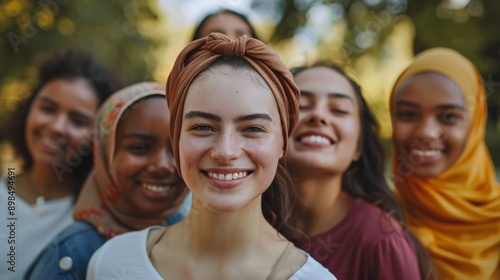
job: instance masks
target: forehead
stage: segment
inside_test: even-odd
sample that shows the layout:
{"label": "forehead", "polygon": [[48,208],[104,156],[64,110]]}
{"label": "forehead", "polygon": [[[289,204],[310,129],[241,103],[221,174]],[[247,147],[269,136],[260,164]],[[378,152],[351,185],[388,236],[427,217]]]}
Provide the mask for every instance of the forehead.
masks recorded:
{"label": "forehead", "polygon": [[90,103],[97,106],[98,100],[97,94],[95,92],[85,79],[79,78],[70,80],[61,78],[49,82],[42,88],[36,98],[37,99],[48,97],[57,102],[66,103],[73,103],[77,104],[80,102]]}
{"label": "forehead", "polygon": [[215,26],[219,26],[227,28],[229,27],[240,28],[251,29],[248,25],[243,19],[238,16],[234,15],[230,13],[221,13],[210,17],[205,21],[203,28],[203,30],[206,30],[214,28]]}
{"label": "forehead", "polygon": [[232,111],[236,114],[239,109],[243,115],[244,112],[265,111],[269,113],[277,112],[277,106],[272,91],[264,80],[255,70],[245,69],[238,69],[236,70],[224,65],[223,66],[211,68],[195,79],[189,88],[184,106],[185,110],[201,110],[226,111]]}
{"label": "forehead", "polygon": [[303,71],[296,75],[294,79],[295,82],[301,91],[306,91],[314,95],[323,96],[332,93],[342,93],[348,95],[355,101],[356,101],[354,89],[349,81],[346,77],[334,70],[327,67],[314,67]]}
{"label": "forehead", "polygon": [[395,101],[403,99],[411,101],[422,106],[442,104],[451,104],[449,103],[464,105],[465,107],[465,96],[457,83],[447,76],[434,72],[427,72],[414,75],[404,82],[396,92]]}
{"label": "forehead", "polygon": [[[155,128],[157,130],[161,129],[155,126],[159,122],[168,122],[170,118],[166,101],[163,96],[158,95],[145,98],[138,101],[131,105],[122,115],[118,124],[118,129],[131,130]],[[160,130],[168,130],[168,126],[164,128]]]}

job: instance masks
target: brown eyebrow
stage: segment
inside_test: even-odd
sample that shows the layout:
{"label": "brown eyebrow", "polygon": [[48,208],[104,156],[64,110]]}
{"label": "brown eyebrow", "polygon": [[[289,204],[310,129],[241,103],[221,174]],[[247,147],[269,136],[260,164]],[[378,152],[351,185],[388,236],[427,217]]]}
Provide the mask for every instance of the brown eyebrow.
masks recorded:
{"label": "brown eyebrow", "polygon": [[200,111],[191,111],[187,113],[186,112],[185,117],[186,119],[190,119],[198,117],[220,122],[221,121],[221,117],[217,115],[212,114]]}
{"label": "brown eyebrow", "polygon": [[[70,113],[71,114],[75,115],[80,118],[82,118],[89,122],[93,122],[93,117],[83,112],[76,110],[71,110]],[[48,97],[44,97],[46,96],[40,98],[40,102],[43,102],[48,103],[52,106],[58,107],[59,105],[57,102]]]}
{"label": "brown eyebrow", "polygon": [[133,132],[128,134],[127,134],[122,137],[122,139],[131,138],[137,138],[148,141],[152,141],[156,138],[155,137],[137,132]]}
{"label": "brown eyebrow", "polygon": [[[199,111],[191,111],[185,114],[185,119],[189,119],[198,117],[207,119],[219,122],[222,120],[220,116],[213,114],[205,112]],[[245,115],[237,117],[234,121],[237,122],[241,122],[248,121],[256,119],[262,119],[267,120],[272,122],[272,118],[267,114],[261,113],[257,113],[255,114]]]}
{"label": "brown eyebrow", "polygon": [[[463,105],[454,103],[449,103],[451,104],[445,104],[436,106],[435,109],[446,110],[453,109],[457,109],[462,111],[466,111],[466,109]],[[417,108],[420,107],[417,103],[409,101],[403,100],[399,100],[397,101],[396,102],[396,106],[408,106]]]}
{"label": "brown eyebrow", "polygon": [[[326,95],[330,98],[344,98],[350,100],[354,105],[354,101],[352,97],[343,93],[329,93]],[[300,94],[308,97],[312,97],[315,95],[312,93],[307,91],[303,91],[301,90]]]}
{"label": "brown eyebrow", "polygon": [[263,119],[269,121],[273,121],[271,117],[267,114],[261,113],[256,113],[258,114],[253,114],[241,116],[236,118],[235,121],[237,122],[241,122],[253,120],[258,119]]}

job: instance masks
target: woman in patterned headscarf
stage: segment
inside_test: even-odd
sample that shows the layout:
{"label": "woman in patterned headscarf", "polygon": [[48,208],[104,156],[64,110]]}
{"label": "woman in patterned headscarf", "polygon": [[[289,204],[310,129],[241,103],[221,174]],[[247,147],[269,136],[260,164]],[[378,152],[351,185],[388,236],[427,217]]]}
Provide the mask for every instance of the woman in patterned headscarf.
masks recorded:
{"label": "woman in patterned headscarf", "polygon": [[484,140],[487,112],[485,90],[480,74],[471,62],[455,51],[443,48],[434,48],[426,51],[417,56],[415,60],[399,77],[392,91],[390,102],[395,152],[393,159],[393,174],[398,196],[407,215],[410,227],[428,249],[439,272],[441,279],[500,279],[499,263],[500,257],[500,187],[495,178],[494,167]]}
{"label": "woman in patterned headscarf", "polygon": [[[78,220],[59,234],[39,256],[25,275],[25,279],[84,279],[90,257],[106,240],[123,233],[148,227],[154,225],[172,224],[184,218],[190,207],[182,207],[188,190],[176,171],[168,131],[169,119],[164,86],[150,82],[142,82],[128,87],[116,93],[104,103],[98,113],[94,135],[94,169],[85,183],[74,209],[74,219]],[[165,129],[158,128],[166,125]]]}
{"label": "woman in patterned headscarf", "polygon": [[213,33],[206,37],[190,43],[180,54],[167,81],[167,100],[170,108],[171,122],[170,130],[177,168],[193,194],[193,205],[187,219],[169,228],[152,228],[115,238],[102,247],[92,258],[89,270],[89,279],[98,279],[111,277],[117,273],[143,279],[335,279],[329,272],[313,259],[293,246],[287,239],[293,237],[293,231],[288,222],[295,195],[285,170],[279,162],[286,152],[287,140],[296,122],[298,114],[298,90],[293,81],[293,77],[274,50],[257,40],[243,36],[233,41],[221,33]]}

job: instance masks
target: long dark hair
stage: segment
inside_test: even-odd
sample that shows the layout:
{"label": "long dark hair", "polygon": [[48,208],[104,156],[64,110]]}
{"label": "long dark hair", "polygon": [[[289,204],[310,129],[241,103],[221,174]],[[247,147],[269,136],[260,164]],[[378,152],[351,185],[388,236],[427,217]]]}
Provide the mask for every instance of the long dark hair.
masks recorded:
{"label": "long dark hair", "polygon": [[[79,78],[84,78],[91,86],[97,95],[99,106],[114,92],[120,88],[121,84],[112,72],[100,64],[88,54],[82,51],[73,49],[54,53],[43,62],[38,71],[38,80],[29,97],[19,103],[7,122],[7,133],[9,142],[13,147],[17,156],[21,158],[24,170],[28,170],[32,168],[33,164],[33,159],[30,153],[26,142],[25,127],[28,115],[31,109],[32,105],[38,94],[45,85],[56,79],[61,79],[71,80]],[[93,165],[92,158],[92,153],[82,156],[82,160],[78,167],[72,170],[72,176],[76,185],[73,191],[76,197]]]}
{"label": "long dark hair", "polygon": [[222,14],[230,14],[235,16],[239,18],[247,24],[250,29],[251,33],[247,35],[260,40],[257,36],[254,28],[246,16],[242,14],[232,10],[226,9],[222,9],[207,15],[202,19],[195,29],[194,33],[191,39],[191,41],[201,38],[201,30],[205,24],[207,20],[215,16]]}
{"label": "long dark hair", "polygon": [[[283,160],[279,160],[278,167],[275,176],[270,186],[262,195],[262,210],[265,218],[278,232],[289,240],[295,240],[304,235],[292,226],[292,221],[294,205],[298,202],[298,194],[290,175],[284,165]],[[195,79],[198,79],[211,69],[223,66],[228,66],[232,70],[240,70],[245,69],[258,73],[243,57],[232,55],[227,56],[221,56],[199,73]]]}
{"label": "long dark hair", "polygon": [[329,68],[345,77],[350,83],[354,90],[358,103],[360,115],[360,130],[361,128],[360,141],[361,155],[359,160],[352,162],[348,168],[343,174],[342,181],[342,189],[351,196],[357,198],[359,197],[374,205],[397,221],[412,240],[415,247],[419,263],[419,268],[422,279],[434,279],[436,278],[430,256],[426,249],[407,226],[405,217],[401,209],[395,199],[385,177],[385,162],[384,149],[379,136],[380,127],[374,115],[371,111],[363,97],[361,87],[351,78],[350,78],[340,66],[324,61],[314,63],[311,67],[299,67],[291,70],[294,76],[308,69],[319,67],[325,67]]}

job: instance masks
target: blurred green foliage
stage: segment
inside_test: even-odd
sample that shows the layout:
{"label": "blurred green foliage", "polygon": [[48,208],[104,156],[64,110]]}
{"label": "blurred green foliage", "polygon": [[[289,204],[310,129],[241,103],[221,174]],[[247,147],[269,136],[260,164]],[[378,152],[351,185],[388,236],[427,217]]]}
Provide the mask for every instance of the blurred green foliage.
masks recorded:
{"label": "blurred green foliage", "polygon": [[[318,16],[319,7],[327,9],[332,16],[325,18],[329,21],[321,23],[329,27],[335,22],[342,21],[349,31],[344,35],[342,47],[348,59],[354,61],[363,55],[368,54],[380,59],[390,54],[383,47],[386,40],[400,20],[409,18],[415,27],[414,50],[415,54],[432,47],[448,47],[458,51],[470,59],[477,67],[482,74],[486,89],[488,106],[489,120],[486,140],[496,166],[500,166],[500,24],[500,1],[494,0],[473,0],[467,1],[437,0],[287,0],[253,0],[253,7],[264,13],[272,13],[277,20],[277,26],[271,38],[271,42],[278,42],[290,39],[298,33]],[[323,38],[318,38],[319,43]]]}
{"label": "blurred green foliage", "polygon": [[[22,0],[7,0],[0,3],[0,54],[2,67],[0,67],[0,128],[5,127],[5,121],[12,107],[8,101],[12,99],[19,99],[29,93],[26,92],[8,92],[4,86],[13,80],[34,83],[36,79],[36,71],[38,66],[52,51],[74,47],[84,50],[94,55],[97,59],[115,72],[125,85],[144,80],[151,80],[156,67],[155,51],[166,43],[165,37],[155,36],[156,26],[160,26],[161,19],[156,0],[112,0],[108,1],[88,0],[40,0],[36,1]],[[4,138],[0,133],[0,140]]]}

